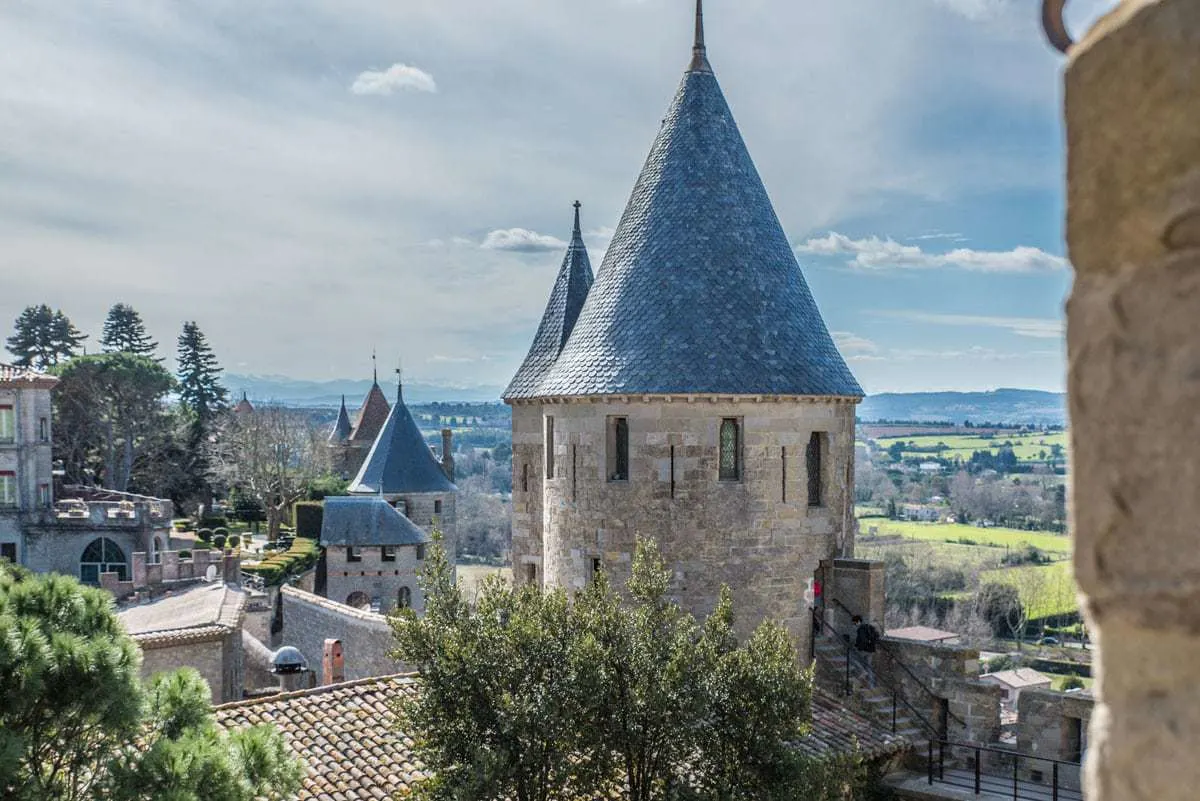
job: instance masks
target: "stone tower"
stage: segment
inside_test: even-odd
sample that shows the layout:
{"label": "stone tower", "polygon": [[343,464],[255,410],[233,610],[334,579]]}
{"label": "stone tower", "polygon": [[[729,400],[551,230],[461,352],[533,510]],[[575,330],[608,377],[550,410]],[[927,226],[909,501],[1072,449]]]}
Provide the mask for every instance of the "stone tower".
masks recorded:
{"label": "stone tower", "polygon": [[503,397],[513,408],[513,559],[516,578],[572,588],[583,586],[597,570],[609,571],[619,587],[627,576],[637,537],[655,537],[675,573],[675,594],[688,608],[703,615],[714,606],[722,583],[732,587],[743,627],[767,616],[784,623],[802,644],[811,632],[803,594],[821,561],[852,553],[852,494],[855,409],[863,394],[832,341],[708,62],[698,1],[693,57],[636,185],[594,283],[578,226],[529,355]]}
{"label": "stone tower", "polygon": [[349,489],[350,495],[382,497],[424,532],[431,533],[436,527],[443,533],[445,546],[452,563],[456,554],[456,526],[455,503],[457,490],[448,474],[449,464],[438,463],[403,398],[402,389],[398,389],[396,401]]}

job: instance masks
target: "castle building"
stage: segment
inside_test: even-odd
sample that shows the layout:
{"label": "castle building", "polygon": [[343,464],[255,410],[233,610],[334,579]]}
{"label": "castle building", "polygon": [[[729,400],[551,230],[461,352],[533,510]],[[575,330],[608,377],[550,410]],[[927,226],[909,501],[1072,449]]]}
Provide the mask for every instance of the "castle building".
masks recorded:
{"label": "castle building", "polygon": [[77,577],[85,583],[98,585],[106,572],[122,582],[131,579],[134,553],[143,552],[152,563],[158,563],[159,555],[169,549],[173,507],[170,501],[92,487],[55,487],[52,453],[52,393],[59,379],[32,369],[0,364],[0,558],[23,565],[36,572],[56,572]]}
{"label": "castle building", "polygon": [[330,453],[331,467],[335,473],[349,479],[357,474],[388,419],[391,409],[389,402],[379,386],[376,373],[372,386],[365,397],[356,417],[356,422],[352,425],[343,396],[337,419],[326,443]]}
{"label": "castle building", "polygon": [[731,586],[744,627],[768,617],[784,623],[799,643],[807,643],[811,627],[804,594],[822,562],[853,553],[853,461],[855,410],[863,392],[839,353],[823,321],[707,58],[700,3],[692,58],[594,281],[578,224],[529,354],[503,396],[513,411],[513,561],[516,580],[580,588],[599,570],[609,571],[618,587],[627,577],[638,537],[655,537],[674,572],[676,598],[700,615],[713,609],[723,583]]}
{"label": "castle building", "polygon": [[443,534],[444,543],[452,562],[456,551],[456,533],[455,501],[457,489],[453,483],[453,465],[450,430],[442,430],[442,461],[435,457],[403,399],[402,388],[398,388],[397,399],[349,489],[352,496],[373,496],[384,500],[420,529],[430,535],[436,528]]}

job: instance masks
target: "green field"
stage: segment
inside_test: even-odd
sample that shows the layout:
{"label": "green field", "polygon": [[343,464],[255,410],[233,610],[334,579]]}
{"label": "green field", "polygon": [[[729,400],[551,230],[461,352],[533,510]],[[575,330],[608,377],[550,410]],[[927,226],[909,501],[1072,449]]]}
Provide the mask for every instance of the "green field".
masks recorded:
{"label": "green field", "polygon": [[[1050,458],[1052,446],[1059,445],[1065,452],[1068,442],[1066,432],[1020,434],[1007,432],[994,435],[926,435],[880,438],[873,441],[879,450],[886,450],[898,441],[922,450],[904,451],[904,459],[935,458],[969,460],[975,451],[989,451],[995,454],[1007,443],[1011,443],[1014,454],[1021,461],[1046,461]],[[941,445],[941,450],[933,451]],[[1065,460],[1065,455],[1059,459]]]}
{"label": "green field", "polygon": [[496,567],[487,565],[469,564],[458,564],[456,568],[458,581],[468,598],[474,598],[479,586],[488,575],[499,574],[511,583],[512,577],[511,567]]}
{"label": "green field", "polygon": [[999,527],[985,528],[962,524],[948,524],[896,521],[880,518],[864,518],[859,521],[862,540],[869,544],[872,529],[876,530],[875,536],[881,537],[894,536],[934,542],[947,542],[988,546],[1017,548],[1030,545],[1048,553],[1069,554],[1073,548],[1069,536],[1043,532],[1028,531]]}
{"label": "green field", "polygon": [[982,583],[1001,583],[1016,587],[1020,593],[1022,602],[1028,610],[1030,619],[1034,620],[1076,613],[1078,609],[1077,588],[1073,578],[1072,565],[1068,560],[1048,565],[1012,567],[986,571],[980,577]]}

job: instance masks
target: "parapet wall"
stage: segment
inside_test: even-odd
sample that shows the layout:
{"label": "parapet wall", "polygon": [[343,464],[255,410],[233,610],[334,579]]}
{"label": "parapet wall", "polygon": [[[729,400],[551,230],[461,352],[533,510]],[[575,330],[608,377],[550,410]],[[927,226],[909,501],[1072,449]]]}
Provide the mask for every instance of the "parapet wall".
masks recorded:
{"label": "parapet wall", "polygon": [[307,658],[309,669],[315,672],[320,683],[325,639],[342,640],[345,658],[345,681],[403,673],[406,669],[388,655],[394,646],[391,626],[385,616],[359,610],[290,586],[285,586],[279,590],[283,613],[283,630],[279,640],[281,644],[296,647]]}

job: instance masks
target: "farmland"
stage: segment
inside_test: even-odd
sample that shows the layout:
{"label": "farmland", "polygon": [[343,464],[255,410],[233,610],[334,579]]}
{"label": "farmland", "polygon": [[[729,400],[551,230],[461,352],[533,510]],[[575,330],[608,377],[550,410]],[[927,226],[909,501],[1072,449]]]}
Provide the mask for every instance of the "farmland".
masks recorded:
{"label": "farmland", "polygon": [[1006,584],[1017,588],[1022,602],[1028,610],[1030,619],[1035,620],[1068,615],[1078,612],[1077,593],[1070,561],[1061,561],[1049,565],[1010,567],[987,571],[981,574],[981,582]]}
{"label": "farmland", "polygon": [[955,433],[877,438],[872,441],[878,450],[887,450],[897,443],[902,443],[904,448],[903,459],[935,458],[953,460],[969,461],[975,451],[987,451],[995,455],[1003,447],[1011,447],[1018,461],[1037,462],[1062,461],[1067,444],[1067,432],[1040,432],[1024,433],[1006,432],[969,435]]}
{"label": "farmland", "polygon": [[882,518],[865,518],[860,520],[861,542],[869,543],[872,537],[900,537],[906,539],[983,546],[991,548],[1019,548],[1030,545],[1050,554],[1068,555],[1073,550],[1069,536],[1050,533],[997,527],[986,528],[969,525],[895,521]]}

